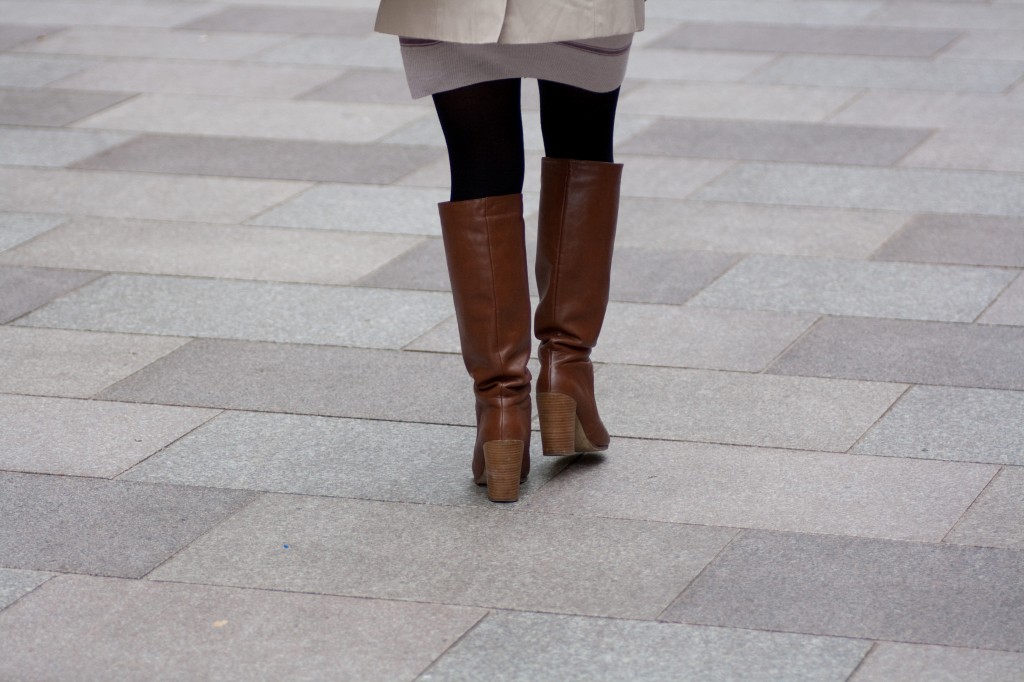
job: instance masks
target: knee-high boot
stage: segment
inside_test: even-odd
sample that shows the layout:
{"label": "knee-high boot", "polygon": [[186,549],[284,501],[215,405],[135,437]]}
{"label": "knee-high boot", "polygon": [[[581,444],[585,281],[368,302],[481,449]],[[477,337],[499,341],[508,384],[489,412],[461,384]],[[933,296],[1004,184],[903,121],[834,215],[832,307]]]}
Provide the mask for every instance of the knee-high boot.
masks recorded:
{"label": "knee-high boot", "polygon": [[524,232],[522,194],[440,203],[439,208],[443,238],[465,365],[473,381],[476,400],[477,436],[473,459],[473,472],[476,483],[487,487],[491,501],[514,501],[518,499],[519,485],[529,472],[529,449],[531,418],[531,377],[527,364],[530,353],[530,306]]}
{"label": "knee-high boot", "polygon": [[537,383],[537,400],[544,455],[561,455],[607,450],[610,438],[599,416],[594,395],[594,378],[590,355],[601,330],[609,297],[612,254],[617,221],[620,182],[622,166],[614,163],[544,158],[542,163],[536,270],[540,299],[535,318],[535,334],[540,341],[539,354],[541,368]]}

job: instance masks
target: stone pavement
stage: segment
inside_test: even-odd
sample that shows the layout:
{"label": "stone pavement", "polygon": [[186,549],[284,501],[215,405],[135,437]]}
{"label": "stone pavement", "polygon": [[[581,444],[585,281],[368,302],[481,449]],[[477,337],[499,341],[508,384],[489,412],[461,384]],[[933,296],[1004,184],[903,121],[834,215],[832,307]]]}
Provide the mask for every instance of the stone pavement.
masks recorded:
{"label": "stone pavement", "polygon": [[[601,405],[615,442],[606,456],[539,458],[519,504],[492,505],[470,479],[472,395],[461,361],[433,203],[446,198],[446,154],[429,102],[408,100],[394,38],[371,34],[374,0],[0,0],[0,646],[0,680],[228,679],[247,680],[1024,680],[1024,4],[1019,0],[651,0],[621,103],[617,151],[626,171],[612,307],[596,357]],[[540,146],[534,87],[527,87],[528,205],[535,207]]]}

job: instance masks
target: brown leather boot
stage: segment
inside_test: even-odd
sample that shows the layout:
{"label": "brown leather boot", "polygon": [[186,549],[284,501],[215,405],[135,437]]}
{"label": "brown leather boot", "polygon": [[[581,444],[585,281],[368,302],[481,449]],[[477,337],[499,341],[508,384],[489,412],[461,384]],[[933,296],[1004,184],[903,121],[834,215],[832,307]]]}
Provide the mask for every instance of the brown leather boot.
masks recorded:
{"label": "brown leather boot", "polygon": [[608,448],[610,437],[599,416],[594,395],[593,367],[589,356],[601,330],[609,297],[611,261],[617,221],[619,192],[622,165],[602,162],[543,158],[542,164],[536,271],[540,302],[536,311],[534,333],[540,341],[539,355],[541,368],[537,383],[537,400],[544,455],[561,455],[602,451]]}
{"label": "brown leather boot", "polygon": [[514,501],[518,499],[519,484],[528,475],[531,418],[530,373],[527,367],[530,353],[530,306],[524,232],[522,194],[518,194],[439,204],[442,232],[465,365],[473,380],[476,399],[477,437],[473,460],[473,474],[477,485],[486,485],[491,501]]}

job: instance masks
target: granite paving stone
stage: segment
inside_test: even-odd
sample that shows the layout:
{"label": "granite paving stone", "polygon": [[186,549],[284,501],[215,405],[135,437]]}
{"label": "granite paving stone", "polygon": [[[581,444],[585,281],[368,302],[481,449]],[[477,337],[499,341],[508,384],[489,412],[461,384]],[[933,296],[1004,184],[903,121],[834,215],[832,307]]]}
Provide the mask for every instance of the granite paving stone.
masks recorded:
{"label": "granite paving stone", "polygon": [[1024,466],[1005,466],[995,479],[944,540],[950,543],[977,546],[1001,547],[1024,550],[1024,507],[1020,504],[1024,496]]}
{"label": "granite paving stone", "polygon": [[623,172],[621,187],[622,196],[683,199],[724,173],[734,165],[729,161],[658,157],[632,156],[619,155],[615,160],[626,165],[630,169]]}
{"label": "granite paving stone", "polygon": [[216,410],[179,407],[9,395],[0,395],[0,412],[3,416],[4,428],[0,436],[0,470],[109,478],[116,476],[216,415]]}
{"label": "granite paving stone", "polygon": [[63,126],[127,99],[130,95],[122,93],[113,93],[31,90],[0,90],[0,124],[44,126]]}
{"label": "granite paving stone", "polygon": [[1024,61],[1024,30],[985,30],[983,31],[967,31],[962,36],[953,46],[943,52],[943,58],[990,59],[1002,59],[1018,61]]}
{"label": "granite paving stone", "polygon": [[61,224],[64,220],[62,216],[33,213],[8,213],[0,212],[0,252],[7,250],[33,238]]}
{"label": "granite paving stone", "polygon": [[651,7],[649,13],[656,17],[676,18],[686,21],[723,23],[721,22],[824,25],[839,25],[862,22],[880,7],[881,3],[873,1],[863,2],[859,1],[825,0],[811,4],[790,0],[774,0],[768,3],[751,0],[726,0],[711,3],[700,0],[674,0],[674,2]]}
{"label": "granite paving stone", "polygon": [[[949,44],[961,34],[955,30],[911,30],[858,27],[834,27],[781,25],[738,23],[717,24],[685,24],[652,44],[656,47],[682,49],[747,51],[777,53],[795,53],[909,57],[929,57]],[[963,55],[981,58],[986,55]]]}
{"label": "granite paving stone", "polygon": [[425,681],[471,681],[483,678],[510,680],[637,680],[724,679],[844,681],[869,648],[865,641],[695,626],[532,613],[492,612],[418,678]]}
{"label": "granite paving stone", "polygon": [[161,135],[143,134],[130,142],[82,161],[75,166],[81,168],[295,180],[348,183],[390,183],[439,158],[443,153],[436,149],[407,146],[392,146],[297,140],[267,140],[179,135]]}
{"label": "granite paving stone", "polygon": [[223,32],[189,31],[178,29],[149,28],[134,26],[130,28],[95,26],[73,26],[48,36],[44,40],[28,45],[22,45],[19,50],[43,53],[122,57],[223,60],[241,59],[286,40],[287,36],[279,34],[243,34]]}
{"label": "granite paving stone", "polygon": [[37,128],[23,128],[5,127],[0,129],[0,164],[8,166],[64,167],[124,142],[132,138],[133,134],[110,131],[95,131]]}
{"label": "granite paving stone", "polygon": [[75,218],[58,228],[0,256],[0,263],[31,264],[80,269],[326,284],[347,284],[414,247],[421,239],[408,236],[207,224],[90,218]]}
{"label": "granite paving stone", "polygon": [[921,169],[864,168],[801,164],[741,163],[695,194],[694,198],[702,200],[855,208],[899,211],[1018,216],[1024,215],[1024,174]]}
{"label": "granite paving stone", "polygon": [[684,51],[652,48],[631,53],[629,61],[629,73],[632,78],[643,80],[687,81],[717,81],[732,82],[739,81],[768,64],[777,57],[772,54],[760,54],[705,51]]}
{"label": "granite paving stone", "polygon": [[1017,275],[1011,270],[924,264],[868,262],[863,261],[756,255],[746,258],[692,299],[691,304],[698,306],[773,310],[787,312],[809,312],[838,315],[969,322],[977,318]]}
{"label": "granite paving stone", "polygon": [[0,340],[5,351],[0,357],[0,391],[15,393],[87,398],[181,346],[187,339],[167,337],[152,337],[51,329],[36,329],[6,325],[0,328]]}
{"label": "granite paving stone", "polygon": [[1018,605],[1024,596],[1024,552],[1002,549],[965,547],[846,537],[754,531],[745,531],[698,577],[663,615],[663,620],[734,627],[1016,651],[1024,650],[1024,615]]}
{"label": "granite paving stone", "polygon": [[14,569],[0,569],[0,610],[5,608],[52,577],[51,573]]}
{"label": "granite paving stone", "polygon": [[9,50],[22,45],[41,40],[46,36],[63,27],[55,25],[8,25],[0,23],[0,50]]}
{"label": "granite paving stone", "polygon": [[94,273],[53,269],[10,267],[0,266],[0,323],[6,323],[31,311],[53,299],[81,286],[101,275]]}
{"label": "granite paving stone", "polygon": [[926,142],[901,161],[900,165],[906,167],[948,168],[999,171],[1024,172],[1024,132],[1014,129],[993,130],[985,128],[972,130],[940,130]]}
{"label": "granite paving stone", "polygon": [[1024,341],[1024,329],[994,326],[899,320],[844,318],[824,318],[769,368],[771,373],[823,377],[835,377],[983,388],[1024,389],[1024,366],[1020,362],[1020,350]]}
{"label": "granite paving stone", "polygon": [[95,64],[95,60],[76,59],[38,55],[0,54],[0,87],[37,87],[47,84],[83,70]]}
{"label": "granite paving stone", "polygon": [[669,251],[623,245],[621,241],[616,244],[613,261],[611,280],[611,300],[641,303],[681,304],[735,264],[739,257],[735,254],[706,251]]}
{"label": "granite paving stone", "polygon": [[887,166],[895,164],[931,133],[927,130],[771,122],[734,122],[711,120],[670,119],[659,121],[618,148],[621,153],[716,159],[731,159]]}
{"label": "granite paving stone", "polygon": [[358,286],[435,291],[450,291],[450,281],[447,270],[443,242],[436,237],[422,240],[412,248],[382,265],[357,281]]}
{"label": "granite paving stone", "polygon": [[36,211],[124,218],[225,223],[238,223],[311,187],[309,183],[290,181],[202,177],[187,177],[156,174],[85,170],[0,168],[0,211]]}
{"label": "granite paving stone", "polygon": [[115,274],[73,293],[18,320],[19,325],[136,333],[382,348],[399,348],[452,314],[451,298],[448,294],[299,284]]}
{"label": "granite paving stone", "polygon": [[423,115],[423,108],[412,106],[261,99],[255,98],[232,98],[153,94],[143,94],[75,124],[80,127],[126,130],[155,133],[262,138],[360,143],[370,142]]}
{"label": "granite paving stone", "polygon": [[612,434],[631,437],[697,441],[844,452],[867,430],[906,389],[903,384],[842,381],[819,378],[789,377],[706,370],[606,365],[596,374],[597,395],[607,396],[601,401],[602,418]]}
{"label": "granite paving stone", "polygon": [[6,522],[0,527],[0,564],[7,568],[23,568],[136,578],[141,577],[254,498],[256,493],[72,477],[19,473],[0,473],[0,509]]}
{"label": "granite paving stone", "polygon": [[574,515],[640,519],[652,521],[939,542],[997,472],[996,466],[844,455],[705,444],[626,439],[615,440],[608,456],[591,455],[581,458],[523,504],[526,510]]}
{"label": "granite paving stone", "polygon": [[2,0],[0,4],[0,15],[6,24],[35,24],[51,22],[58,16],[62,24],[140,27],[170,27],[207,14],[216,9],[216,5],[199,2],[186,4],[159,0],[142,4],[121,2],[70,2],[58,0],[33,0],[29,2],[18,0]]}
{"label": "granite paving stone", "polygon": [[872,58],[851,56],[799,55],[786,55],[749,77],[752,82],[783,84],[787,85],[856,88],[885,88],[913,90],[970,91],[999,93],[1014,83],[1024,74],[1024,64],[991,60],[935,60]]}
{"label": "granite paving stone", "polygon": [[1024,465],[1024,426],[1020,419],[1024,405],[1024,393],[1015,391],[929,386],[914,386],[858,443],[853,452],[874,455]]}
{"label": "granite paving stone", "polygon": [[959,3],[942,4],[917,1],[891,4],[870,15],[865,23],[873,25],[896,26],[910,26],[922,28],[989,29],[1024,29],[1024,7],[1001,4],[988,6]]}
{"label": "granite paving stone", "polygon": [[255,7],[236,6],[227,8],[182,25],[181,28],[220,31],[244,31],[297,34],[326,34],[348,36],[361,36],[373,30],[374,13],[360,10],[334,9],[315,7]]}
{"label": "granite paving stone", "polygon": [[[474,424],[472,389],[461,359],[451,355],[216,340],[196,340],[97,395],[99,399],[350,417],[462,425]],[[195,376],[211,377],[207,382],[196,382]]]}
{"label": "granite paving stone", "polygon": [[[447,505],[487,505],[484,488],[473,484],[470,466],[476,429],[469,427],[228,411],[122,475],[120,479],[210,487],[250,489],[273,492]],[[539,434],[535,434],[531,472],[520,493],[525,499],[552,478],[568,463],[567,458],[540,457]]]}
{"label": "granite paving stone", "polygon": [[[486,613],[472,608],[252,590],[80,576],[60,576],[0,617],[0,634],[8,644],[0,673],[35,679],[127,679],[176,680],[184,677],[226,680],[281,679],[387,680],[412,679]],[[34,634],[44,630],[53,634],[40,642]]]}
{"label": "granite paving stone", "polygon": [[257,60],[266,63],[279,63],[370,68],[383,68],[395,70],[402,70],[403,66],[396,36],[378,34],[372,34],[362,37],[330,36],[318,36],[314,35],[293,37],[286,42],[261,52]]}
{"label": "granite paving stone", "polygon": [[887,242],[872,257],[878,260],[907,261],[1013,267],[1024,267],[1024,220],[998,217],[966,215],[944,215],[922,214],[911,219],[904,229]]}
{"label": "granite paving stone", "polygon": [[655,243],[661,252],[686,249],[739,253],[748,252],[832,257],[865,258],[885,243],[909,219],[906,214],[886,212],[701,202],[626,197],[621,200],[616,247],[633,247],[651,249]]}
{"label": "granite paving stone", "polygon": [[654,619],[679,591],[731,540],[736,530],[624,520],[586,519],[500,510],[266,494],[192,544],[150,575],[152,579],[467,605],[647,619]]}
{"label": "granite paving stone", "polygon": [[413,102],[422,102],[424,106],[432,106],[429,100],[410,100],[410,94],[404,71],[393,70],[352,68],[328,82],[301,95],[298,99],[323,101],[391,103],[406,104]]}
{"label": "granite paving stone", "polygon": [[869,91],[829,120],[837,123],[938,128],[964,128],[995,127],[1009,131],[1024,114],[1024,100],[1019,101],[1001,94],[908,91]]}
{"label": "granite paving stone", "polygon": [[1007,288],[986,312],[979,318],[979,322],[990,324],[998,324],[1020,326],[1024,326],[1024,277],[1018,276],[1017,280]]}
{"label": "granite paving stone", "polygon": [[957,682],[968,678],[980,682],[1011,682],[1019,677],[1024,667],[1024,654],[1010,652],[950,647],[907,644],[892,642],[883,642],[878,644],[851,678],[851,682],[882,682],[888,680],[903,680],[907,682]]}

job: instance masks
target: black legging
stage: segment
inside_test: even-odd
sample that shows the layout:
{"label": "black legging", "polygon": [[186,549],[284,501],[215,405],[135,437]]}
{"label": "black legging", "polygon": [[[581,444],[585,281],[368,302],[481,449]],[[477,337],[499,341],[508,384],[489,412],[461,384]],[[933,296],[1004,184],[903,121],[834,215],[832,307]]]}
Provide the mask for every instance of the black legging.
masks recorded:
{"label": "black legging", "polygon": [[[451,172],[451,201],[457,201],[522,193],[525,167],[521,110],[521,78],[485,82],[437,94],[433,98],[448,149]],[[538,83],[540,96],[540,116],[546,156],[557,158],[613,162],[613,129],[619,90],[599,93],[541,79]]]}

